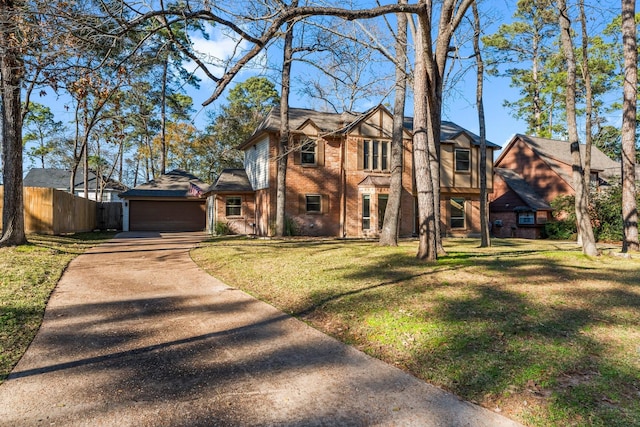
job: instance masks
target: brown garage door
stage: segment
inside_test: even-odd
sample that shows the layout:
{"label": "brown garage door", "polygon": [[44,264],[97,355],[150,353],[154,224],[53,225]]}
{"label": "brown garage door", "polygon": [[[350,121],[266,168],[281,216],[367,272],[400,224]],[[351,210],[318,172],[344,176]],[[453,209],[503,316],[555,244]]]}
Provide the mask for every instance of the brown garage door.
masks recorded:
{"label": "brown garage door", "polygon": [[200,231],[205,229],[206,221],[205,201],[165,201],[131,200],[129,210],[129,229],[132,231]]}

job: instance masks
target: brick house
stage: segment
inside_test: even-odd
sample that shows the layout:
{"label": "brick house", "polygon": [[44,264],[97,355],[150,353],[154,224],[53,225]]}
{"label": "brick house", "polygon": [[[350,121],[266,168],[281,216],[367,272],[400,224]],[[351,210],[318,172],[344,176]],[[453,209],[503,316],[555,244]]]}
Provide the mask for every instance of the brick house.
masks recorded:
{"label": "brick house", "polygon": [[[560,195],[573,195],[572,164],[570,145],[567,141],[563,141],[515,134],[495,162],[493,191],[490,195],[490,217],[493,235],[499,237],[540,238],[546,222],[552,218],[551,202]],[[596,186],[606,185],[608,180],[620,175],[620,165],[593,146],[591,165],[591,183]],[[580,146],[583,161],[585,146]]]}
{"label": "brick house", "polygon": [[[290,124],[293,142],[287,166],[286,216],[299,235],[347,237],[378,237],[389,193],[390,177],[392,115],[384,106],[378,106],[364,113],[331,113],[295,108],[290,108]],[[235,233],[269,236],[274,232],[276,201],[276,160],[279,135],[279,109],[274,108],[249,139],[238,148],[245,153],[244,170],[233,169],[225,170],[208,192],[208,229],[213,232],[216,223],[223,222]],[[451,122],[443,122],[441,132],[441,201],[442,229],[444,234],[467,236],[479,233],[479,137]],[[415,236],[417,212],[412,155],[411,118],[405,120],[405,132],[403,162],[403,187],[401,197],[400,236]],[[492,165],[493,152],[498,146],[488,142],[487,181],[491,187],[493,174]]]}

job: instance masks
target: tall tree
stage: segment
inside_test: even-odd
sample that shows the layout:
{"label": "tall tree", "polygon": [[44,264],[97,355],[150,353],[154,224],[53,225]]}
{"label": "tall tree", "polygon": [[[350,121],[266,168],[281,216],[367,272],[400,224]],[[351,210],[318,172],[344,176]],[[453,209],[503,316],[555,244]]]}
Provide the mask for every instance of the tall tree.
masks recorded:
{"label": "tall tree", "polygon": [[[554,49],[552,42],[556,40],[557,26],[557,19],[553,10],[553,0],[518,0],[513,22],[501,25],[495,34],[483,37],[483,42],[493,56],[492,61],[495,67],[506,64],[512,65],[505,70],[504,74],[511,78],[511,85],[520,89],[521,99],[514,102],[505,102],[505,106],[513,111],[513,115],[517,118],[524,119],[527,124],[527,132],[542,137],[552,137],[552,131],[549,127],[550,119],[549,115],[551,99],[544,99],[544,90],[550,83],[544,71],[546,61]],[[493,72],[497,74],[498,70],[494,68]]]}
{"label": "tall tree", "polygon": [[[293,58],[293,38],[294,22],[288,22],[286,28],[284,39],[281,92],[280,109],[280,134],[278,146],[276,186],[276,216],[275,235],[279,237],[283,237],[285,233],[286,211],[286,177],[289,147],[290,143],[289,106],[289,100],[291,73]],[[297,5],[297,0],[294,0],[293,6]]]}
{"label": "tall tree", "polygon": [[[404,121],[406,97],[407,75],[406,63],[407,59],[407,30],[408,20],[406,14],[400,13],[397,16],[397,29],[395,49],[396,60],[395,65],[395,84],[392,137],[391,146],[391,159],[390,166],[391,174],[389,196],[385,212],[382,230],[380,235],[379,244],[389,246],[398,246],[398,232],[401,209],[404,144]],[[406,3],[406,0],[399,0],[399,3]]]}
{"label": "tall tree", "polygon": [[484,109],[483,95],[484,71],[484,64],[481,52],[480,41],[481,25],[477,6],[475,3],[471,6],[473,11],[474,33],[473,41],[477,70],[476,102],[478,114],[480,145],[480,163],[479,167],[480,181],[480,217],[481,239],[481,247],[487,247],[491,246],[491,242],[489,232],[489,208],[487,186],[487,154],[486,133]]}
{"label": "tall tree", "polygon": [[[422,26],[422,48],[416,42],[416,65],[414,80],[425,85],[424,91],[419,87],[420,95],[414,91],[414,110],[424,108],[427,114],[418,120],[414,117],[414,127],[426,133],[426,138],[414,135],[414,161],[430,171],[431,183],[429,184],[419,178],[417,169],[416,189],[418,193],[418,221],[420,225],[418,258],[432,261],[436,260],[439,253],[443,253],[440,228],[440,135],[444,81],[446,73],[449,49],[454,34],[474,0],[445,0],[437,7],[430,2],[421,2],[426,8],[425,12],[418,14],[419,27]],[[424,61],[424,76],[418,76],[418,65]],[[433,231],[428,230],[429,223],[434,227]],[[433,203],[432,207],[424,205],[429,202]],[[420,198],[420,193],[428,196]],[[419,104],[425,103],[424,107]]]}
{"label": "tall tree", "polygon": [[571,22],[565,0],[557,0],[561,42],[566,63],[567,72],[566,95],[566,110],[570,147],[572,159],[572,180],[575,193],[575,208],[579,237],[582,246],[583,254],[591,256],[598,256],[593,230],[588,211],[588,198],[580,149],[576,116],[576,64],[571,31]]}
{"label": "tall tree", "polygon": [[0,237],[0,246],[12,246],[26,243],[24,223],[23,179],[22,158],[23,147],[22,138],[22,115],[21,94],[23,77],[25,72],[22,43],[23,39],[19,25],[25,5],[23,1],[15,0],[0,0],[0,101],[1,105],[3,173],[4,191],[2,222],[2,237]]}
{"label": "tall tree", "polygon": [[638,215],[635,195],[636,191],[635,174],[636,159],[637,97],[637,49],[635,15],[635,0],[622,0],[622,32],[624,55],[623,111],[622,134],[622,215],[624,227],[623,252],[640,250],[640,245],[638,239]]}

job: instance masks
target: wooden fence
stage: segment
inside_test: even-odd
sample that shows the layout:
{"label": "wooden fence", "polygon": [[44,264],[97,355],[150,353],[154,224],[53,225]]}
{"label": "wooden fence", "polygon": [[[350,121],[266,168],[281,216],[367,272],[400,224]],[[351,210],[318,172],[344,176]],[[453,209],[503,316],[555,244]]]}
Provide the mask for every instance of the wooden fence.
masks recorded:
{"label": "wooden fence", "polygon": [[[98,228],[103,229],[122,229],[122,208],[120,203],[100,203],[73,195],[66,192],[50,188],[25,187],[23,191],[25,228],[25,233],[58,234],[91,231]],[[0,185],[0,213],[2,212],[3,198],[3,187]]]}

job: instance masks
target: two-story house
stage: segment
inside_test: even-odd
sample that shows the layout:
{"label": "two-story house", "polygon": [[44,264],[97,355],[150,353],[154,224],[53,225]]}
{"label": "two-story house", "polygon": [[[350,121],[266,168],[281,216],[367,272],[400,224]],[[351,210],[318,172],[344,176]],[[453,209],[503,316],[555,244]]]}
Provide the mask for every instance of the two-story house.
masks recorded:
{"label": "two-story house", "polygon": [[[286,185],[286,218],[300,236],[377,237],[380,231],[389,195],[391,154],[392,115],[385,107],[379,106],[361,114],[349,113],[338,114],[295,108],[290,108],[290,125],[293,140],[287,162]],[[244,169],[225,170],[208,192],[208,229],[213,232],[216,223],[224,223],[235,233],[265,236],[273,235],[275,222],[277,162],[280,124],[279,109],[274,108],[249,139],[238,148],[245,153]],[[479,137],[451,122],[443,122],[441,132],[441,208],[442,230],[444,234],[465,236],[479,233],[480,182],[479,177]],[[411,119],[405,119],[405,127],[402,180],[400,236],[415,235],[417,213],[412,152]],[[487,181],[491,187],[493,173],[492,166],[493,152],[498,146],[488,142],[487,165]]]}
{"label": "two-story house", "polygon": [[[540,238],[546,222],[551,219],[552,210],[550,203],[560,195],[574,195],[572,172],[572,160],[569,142],[516,134],[511,139],[495,162],[494,170],[495,174],[493,192],[490,197],[490,217],[492,224],[492,233],[497,237]],[[591,151],[591,183],[595,186],[604,184],[613,177],[620,176],[620,165],[608,157],[594,146]],[[585,157],[585,146],[581,144],[580,148],[583,161]]]}

